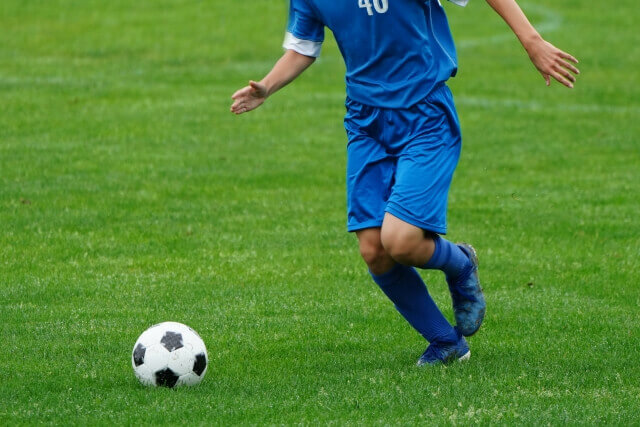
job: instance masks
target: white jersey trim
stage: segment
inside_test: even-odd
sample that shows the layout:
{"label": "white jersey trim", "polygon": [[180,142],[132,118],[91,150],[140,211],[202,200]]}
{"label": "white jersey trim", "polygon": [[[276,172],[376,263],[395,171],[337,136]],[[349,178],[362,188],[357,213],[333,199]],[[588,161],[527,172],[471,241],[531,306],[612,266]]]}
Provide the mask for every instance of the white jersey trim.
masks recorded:
{"label": "white jersey trim", "polygon": [[300,39],[296,37],[290,32],[286,32],[284,41],[283,46],[286,49],[293,50],[298,53],[307,56],[316,58],[320,56],[322,42],[317,42],[306,40]]}

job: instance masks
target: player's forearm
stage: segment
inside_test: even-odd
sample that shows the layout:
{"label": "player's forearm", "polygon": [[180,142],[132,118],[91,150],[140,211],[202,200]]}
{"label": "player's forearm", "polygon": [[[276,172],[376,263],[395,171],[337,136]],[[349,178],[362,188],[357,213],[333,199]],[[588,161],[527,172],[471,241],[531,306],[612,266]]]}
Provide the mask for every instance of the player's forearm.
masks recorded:
{"label": "player's forearm", "polygon": [[541,36],[531,24],[528,19],[515,0],[486,0],[489,5],[497,12],[510,27],[520,41],[524,48],[528,51],[531,45],[542,40]]}
{"label": "player's forearm", "polygon": [[285,86],[294,80],[308,68],[315,60],[315,58],[303,55],[288,49],[285,53],[260,83],[264,84],[267,89],[267,96],[269,96]]}

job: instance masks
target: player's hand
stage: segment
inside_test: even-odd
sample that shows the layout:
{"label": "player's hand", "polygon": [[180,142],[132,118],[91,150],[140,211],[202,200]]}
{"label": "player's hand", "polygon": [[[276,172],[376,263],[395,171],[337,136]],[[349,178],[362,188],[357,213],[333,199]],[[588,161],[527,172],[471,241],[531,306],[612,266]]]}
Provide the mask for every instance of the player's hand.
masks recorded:
{"label": "player's hand", "polygon": [[237,115],[253,110],[260,106],[266,99],[268,94],[266,85],[250,80],[249,85],[237,91],[232,95],[233,103],[230,109],[231,112]]}
{"label": "player's hand", "polygon": [[525,48],[528,53],[531,60],[545,80],[548,87],[551,82],[551,77],[569,88],[573,88],[573,84],[576,82],[576,77],[580,72],[574,64],[578,64],[578,60],[571,55],[557,48],[543,39],[540,39]]}

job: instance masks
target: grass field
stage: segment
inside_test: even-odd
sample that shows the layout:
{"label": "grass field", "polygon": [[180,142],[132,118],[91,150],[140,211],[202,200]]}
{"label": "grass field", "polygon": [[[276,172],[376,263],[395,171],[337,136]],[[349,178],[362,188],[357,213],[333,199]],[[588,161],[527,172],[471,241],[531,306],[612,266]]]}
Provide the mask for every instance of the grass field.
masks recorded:
{"label": "grass field", "polygon": [[[231,93],[250,79],[260,79],[279,55],[286,18],[285,0],[234,1],[1,0],[0,9],[0,424],[317,424],[514,423],[531,424],[640,424],[640,273],[640,35],[636,26],[640,13],[635,0],[619,0],[607,6],[581,0],[521,2],[548,40],[579,57],[582,74],[575,90],[547,88],[508,29],[483,1],[475,0],[465,9],[445,4],[459,46],[460,74],[451,82],[463,124],[465,150],[450,195],[450,239],[471,241],[480,251],[481,275],[489,305],[485,325],[470,341],[473,356],[468,364],[422,370],[413,366],[426,344],[409,328],[369,278],[352,236],[345,232],[345,158],[343,65],[334,42],[326,42],[322,58],[299,80],[252,114],[236,118],[228,112]],[[139,385],[130,366],[130,353],[137,336],[150,325],[165,320],[183,321],[201,333],[209,349],[210,369],[200,387],[180,390],[146,389]],[[450,298],[441,274],[425,273],[431,293],[451,319]]]}

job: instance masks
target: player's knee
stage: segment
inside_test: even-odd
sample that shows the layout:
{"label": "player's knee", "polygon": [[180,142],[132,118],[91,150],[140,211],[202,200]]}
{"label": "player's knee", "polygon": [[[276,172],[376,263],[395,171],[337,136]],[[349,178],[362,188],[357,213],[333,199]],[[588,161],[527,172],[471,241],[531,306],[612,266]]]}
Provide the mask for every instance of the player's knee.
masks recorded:
{"label": "player's knee", "polygon": [[397,262],[403,264],[411,264],[415,253],[424,237],[421,233],[416,233],[414,229],[397,227],[386,229],[383,227],[381,235],[381,239],[382,245],[386,252]]}
{"label": "player's knee", "polygon": [[360,241],[360,253],[363,259],[370,269],[375,267],[379,264],[383,262],[388,256],[385,250],[380,241]]}
{"label": "player's knee", "polygon": [[408,242],[404,241],[399,241],[394,239],[385,247],[390,257],[397,262],[401,264],[407,265],[411,264],[413,259],[416,246]]}

